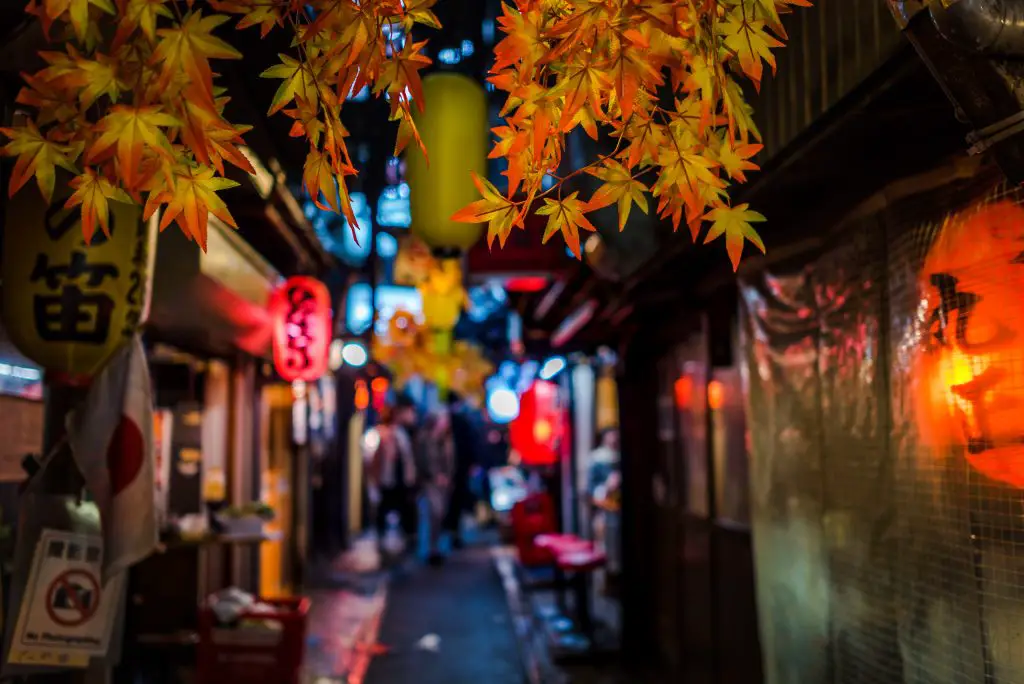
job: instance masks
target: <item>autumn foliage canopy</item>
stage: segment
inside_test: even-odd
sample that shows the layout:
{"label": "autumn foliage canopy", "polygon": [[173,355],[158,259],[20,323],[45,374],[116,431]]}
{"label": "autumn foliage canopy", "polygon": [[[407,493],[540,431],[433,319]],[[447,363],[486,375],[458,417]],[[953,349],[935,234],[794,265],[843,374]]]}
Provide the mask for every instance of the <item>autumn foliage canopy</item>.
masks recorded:
{"label": "autumn foliage canopy", "polygon": [[[302,177],[306,191],[320,207],[343,213],[354,230],[357,224],[348,199],[347,180],[356,173],[347,149],[341,114],[347,95],[366,87],[389,102],[391,120],[397,123],[396,156],[409,144],[422,148],[412,110],[424,107],[419,71],[431,63],[419,34],[426,28],[440,28],[431,0],[208,0],[204,7],[174,0],[31,0],[27,11],[37,16],[54,48],[40,53],[46,66],[25,78],[16,102],[32,109],[32,115],[0,131],[8,139],[1,153],[16,158],[9,188],[12,195],[33,178],[47,201],[52,201],[57,167],[73,175],[67,207],[80,207],[85,238],[108,228],[109,202],[139,203],[147,217],[159,209],[162,229],[174,222],[205,249],[209,214],[234,227],[235,222],[219,193],[237,184],[225,176],[225,164],[255,173],[241,148],[248,126],[224,119],[229,94],[217,82],[218,61],[243,58],[223,36],[229,21],[242,30],[289,31],[293,48],[261,75],[280,82],[268,113],[293,119],[291,134],[309,144]],[[695,240],[707,222],[706,242],[724,236],[730,258],[737,265],[745,239],[764,250],[752,223],[765,219],[743,204],[731,205],[727,188],[755,167],[751,160],[762,146],[739,80],[759,85],[766,64],[774,70],[773,50],[785,36],[779,15],[809,0],[515,0],[504,5],[490,82],[508,94],[491,156],[508,159],[508,191],[501,192],[485,178],[473,178],[482,197],[454,215],[460,221],[488,223],[488,241],[502,244],[532,208],[548,218],[544,241],[560,232],[573,252],[580,255],[580,230],[595,230],[586,213],[615,204],[621,229],[634,206],[688,226]],[[607,136],[614,148],[582,168],[563,169],[566,136],[578,127],[591,137]],[[585,198],[567,190],[566,181],[584,172],[602,181],[596,192]]]}

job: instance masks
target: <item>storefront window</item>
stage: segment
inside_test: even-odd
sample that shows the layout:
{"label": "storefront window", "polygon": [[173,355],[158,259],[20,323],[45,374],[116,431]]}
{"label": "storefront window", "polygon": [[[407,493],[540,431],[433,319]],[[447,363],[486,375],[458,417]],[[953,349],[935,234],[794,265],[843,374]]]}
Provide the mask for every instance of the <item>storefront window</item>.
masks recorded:
{"label": "storefront window", "polygon": [[746,431],[744,406],[740,373],[734,368],[713,369],[711,381],[708,385],[708,407],[710,415],[712,451],[713,455],[716,510],[716,518],[723,522],[747,526],[750,522],[748,476],[748,455],[745,436]]}

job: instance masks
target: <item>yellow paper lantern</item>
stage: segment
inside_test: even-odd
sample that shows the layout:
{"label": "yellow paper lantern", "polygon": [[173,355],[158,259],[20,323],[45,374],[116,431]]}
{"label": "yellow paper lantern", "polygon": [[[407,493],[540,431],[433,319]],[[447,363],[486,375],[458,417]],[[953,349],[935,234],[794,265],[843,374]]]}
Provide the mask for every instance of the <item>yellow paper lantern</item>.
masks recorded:
{"label": "yellow paper lantern", "polygon": [[488,123],[486,93],[476,81],[466,76],[452,73],[433,73],[423,79],[423,93],[428,105],[423,113],[417,115],[415,121],[429,156],[429,163],[418,148],[412,147],[406,158],[413,232],[431,248],[448,252],[458,252],[472,246],[481,237],[482,225],[451,221],[451,215],[479,197],[471,178],[471,171],[485,177],[488,136]]}
{"label": "yellow paper lantern", "polygon": [[152,238],[137,206],[110,201],[110,238],[98,233],[89,246],[84,243],[79,210],[62,209],[71,189],[59,182],[51,205],[46,203],[38,193],[25,189],[15,195],[7,208],[3,252],[3,323],[13,343],[27,357],[48,370],[74,378],[94,376],[123,344],[129,341],[145,318],[149,291],[149,254]]}
{"label": "yellow paper lantern", "polygon": [[446,259],[439,262],[438,267],[432,270],[419,288],[422,300],[424,318],[427,326],[435,330],[450,330],[454,328],[466,303],[467,294],[463,286],[461,268],[457,259]]}

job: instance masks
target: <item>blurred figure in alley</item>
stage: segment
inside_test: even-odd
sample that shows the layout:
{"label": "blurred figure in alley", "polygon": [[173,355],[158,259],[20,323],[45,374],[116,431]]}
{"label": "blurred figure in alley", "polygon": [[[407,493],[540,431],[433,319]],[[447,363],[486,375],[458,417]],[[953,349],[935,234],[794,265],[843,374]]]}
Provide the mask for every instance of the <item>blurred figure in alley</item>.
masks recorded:
{"label": "blurred figure in alley", "polygon": [[429,548],[427,561],[432,565],[442,565],[444,558],[439,547],[439,543],[446,511],[450,498],[453,477],[455,473],[455,445],[452,433],[451,419],[447,411],[441,410],[428,416],[418,434],[416,447],[422,492],[426,502],[427,523],[429,527],[428,538]]}
{"label": "blurred figure in alley", "polygon": [[478,431],[470,413],[470,409],[458,394],[450,391],[448,399],[455,456],[455,466],[444,523],[444,530],[450,534],[453,548],[458,549],[464,546],[461,530],[462,515],[472,506],[472,496],[470,486],[471,474],[478,460],[480,441]]}
{"label": "blurred figure in alley", "polygon": [[381,414],[381,421],[378,427],[379,443],[370,460],[368,479],[371,501],[376,507],[376,525],[379,543],[383,543],[387,531],[389,514],[396,513],[402,531],[408,541],[414,537],[416,530],[415,492],[417,480],[415,457],[410,432],[416,424],[416,405],[407,395],[400,395],[393,406],[385,406]]}
{"label": "blurred figure in alley", "polygon": [[588,493],[592,500],[598,487],[605,484],[611,474],[619,469],[619,436],[617,428],[610,428],[601,432],[598,447],[591,452],[589,459]]}
{"label": "blurred figure in alley", "polygon": [[608,558],[607,575],[607,584],[609,588],[615,587],[620,565],[620,498],[621,486],[619,440],[619,434],[616,428],[610,428],[603,431],[600,436],[599,446],[591,452],[588,481],[588,492],[592,515],[592,528],[597,546],[605,552]]}

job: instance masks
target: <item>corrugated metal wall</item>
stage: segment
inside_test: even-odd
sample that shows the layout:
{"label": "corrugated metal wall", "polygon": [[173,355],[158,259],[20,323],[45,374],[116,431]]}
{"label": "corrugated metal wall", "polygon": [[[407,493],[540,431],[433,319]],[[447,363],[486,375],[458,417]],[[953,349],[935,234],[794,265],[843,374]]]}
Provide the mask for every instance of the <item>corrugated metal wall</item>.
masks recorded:
{"label": "corrugated metal wall", "polygon": [[884,63],[895,51],[901,40],[900,32],[882,0],[815,0],[813,8],[799,8],[783,20],[790,38],[785,49],[776,50],[778,66],[776,77],[765,76],[759,96],[752,97],[756,121],[764,139],[765,149],[763,163],[780,151],[801,132]]}
{"label": "corrugated metal wall", "polygon": [[[1010,684],[1024,681],[1024,417],[1024,209],[982,215],[977,210],[1007,199],[1019,207],[1024,194],[1000,190],[981,177],[913,198],[845,227],[837,245],[798,268],[748,277],[743,285],[744,352],[751,440],[751,485],[758,600],[767,684]],[[938,275],[957,277],[957,291],[937,291]],[[936,402],[950,412],[933,421]]]}

